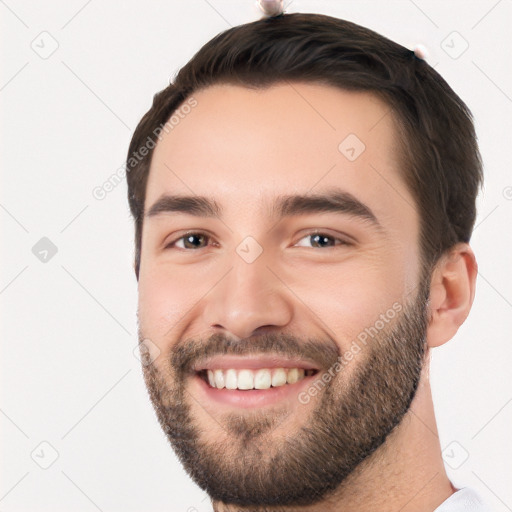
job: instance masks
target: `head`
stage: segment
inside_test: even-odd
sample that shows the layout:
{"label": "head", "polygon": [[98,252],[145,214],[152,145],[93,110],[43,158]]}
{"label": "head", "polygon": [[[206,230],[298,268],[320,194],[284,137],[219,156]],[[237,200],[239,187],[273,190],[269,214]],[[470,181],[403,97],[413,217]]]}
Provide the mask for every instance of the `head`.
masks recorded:
{"label": "head", "polygon": [[[473,299],[476,263],[468,245],[476,216],[475,200],[483,175],[470,111],[437,72],[407,49],[359,25],[322,15],[287,14],[235,27],[213,38],[182,68],[169,86],[158,94],[133,135],[127,159],[128,199],[135,223],[135,271],[139,286],[139,331],[145,379],[160,423],[188,472],[215,500],[240,505],[303,505],[321,501],[369,467],[407,414],[421,380],[428,350],[452,337],[467,315]],[[237,387],[253,387],[255,378],[266,388],[268,379],[278,382],[282,366],[291,382],[260,390],[217,389],[229,381],[228,368],[235,369]]]}

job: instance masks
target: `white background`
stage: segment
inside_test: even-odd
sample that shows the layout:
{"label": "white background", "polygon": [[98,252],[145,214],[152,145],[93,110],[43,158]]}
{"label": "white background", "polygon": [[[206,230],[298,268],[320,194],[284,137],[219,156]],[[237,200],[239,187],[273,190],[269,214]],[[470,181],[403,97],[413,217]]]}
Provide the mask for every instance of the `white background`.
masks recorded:
{"label": "white background", "polygon": [[[145,389],[139,362],[132,352],[137,345],[136,318],[137,287],[133,269],[133,233],[124,180],[101,201],[91,194],[122,167],[133,130],[152,102],[152,98],[207,40],[231,26],[259,19],[261,14],[253,0],[126,1],[114,2],[84,0],[35,2],[0,0],[2,67],[0,81],[0,99],[2,116],[0,214],[2,245],[0,270],[1,342],[0,432],[1,436],[0,511],[210,511],[208,499],[186,476],[160,429]],[[512,420],[512,313],[512,274],[510,270],[512,203],[511,142],[512,124],[511,28],[512,8],[511,0],[449,1],[291,1],[285,12],[315,12],[337,16],[366,26],[412,49],[419,42],[429,48],[428,62],[436,68],[473,111],[486,171],[486,190],[478,199],[478,219],[472,242],[479,264],[476,299],[470,316],[453,340],[434,352],[432,368],[433,390],[441,441],[454,485],[475,487],[496,512],[512,511],[512,447],[509,439]],[[33,246],[46,236],[59,251],[44,263],[32,253]],[[59,44],[53,55],[43,54]]]}

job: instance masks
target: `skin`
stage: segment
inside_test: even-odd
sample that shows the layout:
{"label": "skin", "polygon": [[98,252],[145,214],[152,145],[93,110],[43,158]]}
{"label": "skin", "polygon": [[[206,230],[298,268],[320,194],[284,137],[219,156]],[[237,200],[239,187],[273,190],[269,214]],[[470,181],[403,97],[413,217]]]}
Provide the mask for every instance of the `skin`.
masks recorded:
{"label": "skin", "polygon": [[[322,85],[298,83],[277,85],[259,91],[231,85],[216,85],[193,94],[198,105],[156,145],[148,180],[145,205],[147,210],[163,193],[208,195],[223,208],[223,219],[168,214],[143,220],[138,313],[140,337],[149,338],[161,351],[154,363],[171,389],[176,377],[166,364],[173,347],[182,340],[205,338],[217,332],[240,340],[263,332],[287,332],[321,339],[332,338],[342,354],[364,328],[371,325],[394,303],[407,304],[415,295],[421,274],[418,239],[420,224],[413,197],[400,176],[394,125],[387,106],[370,93],[349,92]],[[329,499],[299,510],[405,512],[432,511],[455,491],[444,470],[431,395],[427,363],[409,411],[387,439],[384,446]],[[439,261],[430,279],[429,322],[426,335],[427,352],[451,339],[468,315],[474,298],[477,263],[469,245],[460,243]],[[384,230],[380,233],[362,220],[333,213],[309,214],[285,219],[278,223],[267,215],[267,206],[277,194],[318,193],[334,187],[344,188],[372,209]],[[202,435],[203,442],[228,441],[225,411],[203,401],[191,384],[191,412],[197,423],[206,427]],[[274,434],[277,443],[281,432],[294,432],[302,425],[319,397],[307,404],[291,403]],[[314,228],[334,237],[347,235],[356,240],[355,245],[329,249],[314,247],[307,235]],[[209,232],[208,246],[199,250],[164,247],[189,230]],[[352,163],[337,149],[341,141],[352,132],[366,145],[365,151]],[[263,253],[250,265],[237,254],[236,247],[249,235],[261,245]],[[361,357],[355,357],[347,369],[347,376],[364,361],[364,346]],[[215,502],[215,510],[242,510]]]}

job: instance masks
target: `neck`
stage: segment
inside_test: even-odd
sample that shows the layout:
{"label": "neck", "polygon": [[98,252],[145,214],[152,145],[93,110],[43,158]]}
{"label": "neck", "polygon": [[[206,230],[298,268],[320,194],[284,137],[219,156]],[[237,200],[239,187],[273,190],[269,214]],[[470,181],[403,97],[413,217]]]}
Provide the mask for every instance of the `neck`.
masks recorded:
{"label": "neck", "polygon": [[432,512],[456,491],[447,476],[443,463],[432,398],[429,377],[429,364],[425,364],[417,392],[409,410],[401,422],[388,437],[386,441],[370,458],[363,462],[331,496],[323,501],[313,505],[304,507],[248,507],[232,506],[217,502],[213,502],[214,512],[269,512],[274,509],[283,512],[360,512],[370,510],[378,510],[382,512]]}

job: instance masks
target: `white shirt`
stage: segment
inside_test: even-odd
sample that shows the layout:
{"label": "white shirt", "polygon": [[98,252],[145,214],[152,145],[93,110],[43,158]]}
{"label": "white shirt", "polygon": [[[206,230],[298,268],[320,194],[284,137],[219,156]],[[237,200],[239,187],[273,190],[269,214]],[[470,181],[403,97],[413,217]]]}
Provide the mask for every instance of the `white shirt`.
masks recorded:
{"label": "white shirt", "polygon": [[480,495],[474,490],[468,487],[466,487],[459,490],[453,494],[438,507],[433,512],[491,512],[491,510],[483,501]]}

